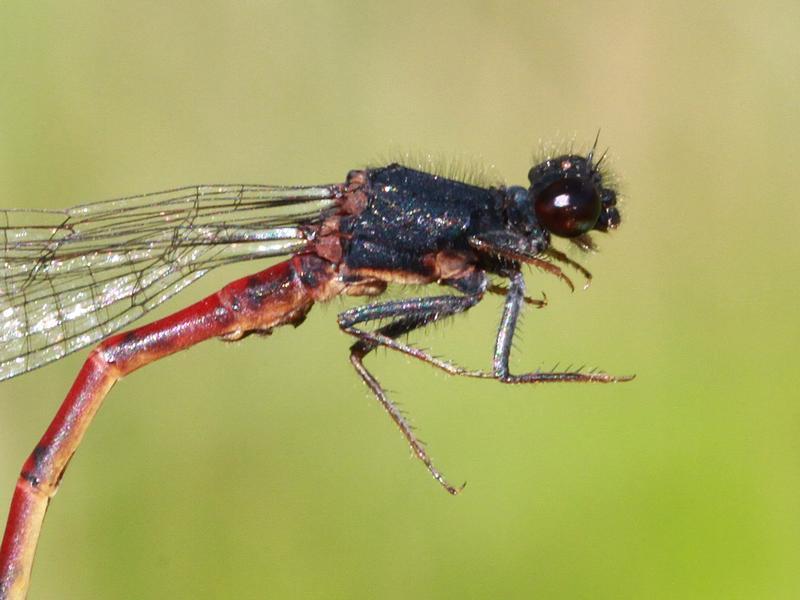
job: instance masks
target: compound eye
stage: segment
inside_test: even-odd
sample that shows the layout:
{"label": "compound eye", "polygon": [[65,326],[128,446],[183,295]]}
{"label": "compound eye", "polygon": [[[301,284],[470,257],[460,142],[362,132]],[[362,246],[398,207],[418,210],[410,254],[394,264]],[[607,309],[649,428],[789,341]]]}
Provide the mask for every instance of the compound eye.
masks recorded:
{"label": "compound eye", "polygon": [[583,181],[575,179],[560,179],[546,187],[535,195],[533,199],[535,213],[540,224],[554,234],[563,237],[574,237],[582,234],[590,230],[597,224],[601,209],[601,199],[594,185],[588,185]]}

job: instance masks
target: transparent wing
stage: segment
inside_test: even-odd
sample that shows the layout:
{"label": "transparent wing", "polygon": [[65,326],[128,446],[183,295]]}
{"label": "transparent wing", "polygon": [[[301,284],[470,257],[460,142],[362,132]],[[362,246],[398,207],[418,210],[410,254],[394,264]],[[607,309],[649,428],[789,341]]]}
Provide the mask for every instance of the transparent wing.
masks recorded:
{"label": "transparent wing", "polygon": [[305,225],[320,221],[333,206],[339,186],[283,187],[252,185],[202,185],[78,206],[64,211],[0,210],[0,381],[51,362],[107,336],[135,320],[217,266],[238,261],[297,252],[307,245]]}

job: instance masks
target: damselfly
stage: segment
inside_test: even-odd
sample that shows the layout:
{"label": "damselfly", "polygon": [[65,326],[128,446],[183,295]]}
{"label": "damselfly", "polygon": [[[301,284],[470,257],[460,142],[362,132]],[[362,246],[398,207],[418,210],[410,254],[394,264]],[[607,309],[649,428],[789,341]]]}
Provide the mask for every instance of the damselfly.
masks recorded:
{"label": "damselfly", "polygon": [[[574,268],[589,280],[589,272],[551,244],[553,236],[562,237],[584,251],[593,248],[590,231],[605,232],[620,225],[616,192],[603,177],[593,151],[585,157],[572,153],[550,158],[529,170],[529,187],[478,186],[397,164],[350,172],[344,183],[314,186],[202,185],[84,205],[63,211],[0,210],[0,380],[17,376],[97,342],[49,428],[25,463],[14,494],[0,553],[0,599],[24,598],[44,514],[69,461],[106,394],[120,377],[156,360],[210,338],[237,339],[288,324],[299,325],[313,305],[341,295],[379,297],[393,283],[443,286],[443,294],[373,303],[344,311],[338,317],[339,328],[356,339],[350,350],[350,362],[405,437],[413,452],[451,495],[461,491],[443,477],[403,416],[362,361],[372,350],[383,346],[423,361],[451,374],[516,384],[554,382],[613,382],[631,379],[587,370],[511,374],[509,360],[517,318],[524,304],[542,305],[544,301],[526,297],[522,265],[531,265],[573,285],[558,264]],[[401,340],[403,335],[474,307],[489,293],[505,297],[490,370],[471,370],[441,359]],[[288,260],[225,286],[220,291],[168,317],[121,334],[117,332],[212,269],[232,262],[290,254]]]}

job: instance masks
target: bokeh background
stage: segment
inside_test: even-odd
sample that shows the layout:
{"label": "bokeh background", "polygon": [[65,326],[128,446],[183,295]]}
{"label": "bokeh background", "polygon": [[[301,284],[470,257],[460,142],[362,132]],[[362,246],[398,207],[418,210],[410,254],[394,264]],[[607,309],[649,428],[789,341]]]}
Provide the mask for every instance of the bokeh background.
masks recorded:
{"label": "bokeh background", "polygon": [[[487,164],[511,183],[522,183],[540,144],[590,145],[599,129],[625,200],[623,228],[600,241],[601,252],[584,260],[596,277],[590,290],[570,294],[554,279],[530,273],[530,290],[547,292],[551,306],[527,315],[517,345],[516,370],[585,363],[638,378],[628,385],[521,387],[452,379],[401,356],[381,354],[369,365],[410,413],[438,464],[452,480],[470,482],[464,494],[452,499],[433,482],[347,364],[348,340],[335,327],[335,314],[350,301],[316,308],[302,327],[234,344],[208,343],[135,373],[115,388],[74,460],[48,515],[31,589],[31,599],[162,598],[796,598],[800,596],[800,401],[797,377],[800,202],[795,198],[800,142],[800,7],[792,2],[441,3],[291,2],[45,2],[0,4],[0,206],[56,207],[199,182],[319,183],[341,181],[348,170],[408,152]],[[20,465],[42,433],[86,355],[82,353],[0,386],[0,503],[4,514]],[[471,313],[414,340],[471,365],[488,366],[501,300],[492,297]],[[210,275],[153,315],[163,315],[262,265],[250,264]]]}

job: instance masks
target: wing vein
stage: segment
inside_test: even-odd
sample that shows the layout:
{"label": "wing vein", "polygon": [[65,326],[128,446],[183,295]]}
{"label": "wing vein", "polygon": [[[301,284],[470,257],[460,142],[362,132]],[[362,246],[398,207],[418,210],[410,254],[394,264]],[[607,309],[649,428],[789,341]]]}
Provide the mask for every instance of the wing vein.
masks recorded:
{"label": "wing vein", "polygon": [[66,210],[0,209],[0,229],[3,237],[0,246],[0,380],[34,369],[101,339],[143,315],[218,266],[241,261],[293,253],[306,248],[314,227],[335,209],[342,186],[281,187],[258,185],[198,185],[81,205]]}

